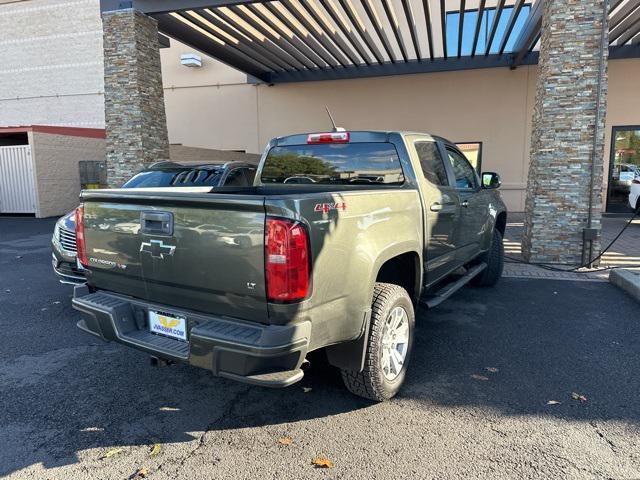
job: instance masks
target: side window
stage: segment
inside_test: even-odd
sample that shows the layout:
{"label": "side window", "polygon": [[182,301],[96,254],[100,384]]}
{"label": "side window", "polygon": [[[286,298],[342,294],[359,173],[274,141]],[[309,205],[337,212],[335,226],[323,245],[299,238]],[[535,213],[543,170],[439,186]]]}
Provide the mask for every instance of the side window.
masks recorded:
{"label": "side window", "polygon": [[436,143],[427,141],[418,141],[414,143],[418,156],[424,177],[430,182],[436,185],[445,186],[449,185],[446,169]]}
{"label": "side window", "polygon": [[238,168],[231,171],[228,175],[225,181],[224,186],[248,186],[247,180],[245,176],[242,168]]}
{"label": "side window", "polygon": [[466,158],[458,152],[447,147],[447,152],[449,160],[451,163],[455,177],[455,186],[459,189],[477,189],[477,181],[474,169]]}
{"label": "side window", "polygon": [[253,185],[254,179],[256,174],[257,168],[253,167],[249,167],[249,168],[244,169],[247,180],[249,186]]}

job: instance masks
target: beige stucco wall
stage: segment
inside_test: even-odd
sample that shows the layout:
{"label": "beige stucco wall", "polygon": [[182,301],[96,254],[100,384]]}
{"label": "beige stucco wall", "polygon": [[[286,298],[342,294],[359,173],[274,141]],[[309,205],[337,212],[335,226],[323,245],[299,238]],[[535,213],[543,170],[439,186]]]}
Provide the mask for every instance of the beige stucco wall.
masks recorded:
{"label": "beige stucco wall", "polygon": [[247,83],[246,75],[202,54],[203,66],[198,68],[185,67],[179,62],[182,53],[194,53],[194,50],[172,39],[170,49],[161,49],[162,68],[169,139],[170,143],[206,148],[225,150],[242,150],[255,153],[261,149],[258,143],[257,97],[256,86]]}
{"label": "beige stucco wall", "polygon": [[245,153],[232,151],[209,149],[179,145],[170,145],[170,157],[171,161],[183,163],[212,163],[238,161],[246,162],[256,164],[259,162],[260,156],[256,154]]}
{"label": "beige stucco wall", "polygon": [[526,154],[525,149],[528,139],[527,119],[530,115],[527,92],[530,78],[535,72],[534,67],[525,67],[512,71],[505,69],[490,69],[339,81],[290,84],[270,87],[261,85],[258,92],[259,106],[260,144],[264,145],[272,137],[297,132],[325,130],[331,127],[324,109],[325,105],[329,107],[337,123],[347,129],[408,130],[427,132],[445,137],[454,142],[482,142],[482,169],[499,171],[503,179],[503,195],[512,210],[522,210]]}
{"label": "beige stucco wall", "polygon": [[[425,131],[443,136],[455,142],[483,142],[482,165],[484,170],[497,170],[503,178],[502,193],[511,211],[523,211],[529,159],[531,123],[537,74],[537,66],[524,66],[514,70],[503,68],[333,81],[284,84],[272,86],[247,84],[244,75],[220,63],[204,57],[204,67],[194,69],[180,66],[179,55],[193,50],[174,41],[172,48],[162,51],[164,79],[170,142],[209,148],[243,150],[259,154],[271,137],[293,133],[328,129],[330,125],[324,110],[325,105],[329,107],[338,123],[348,129],[377,129]],[[609,61],[609,87],[605,157],[605,176],[608,169],[611,127],[615,125],[640,125],[640,97],[636,82],[640,75],[640,59]]]}
{"label": "beige stucco wall", "polygon": [[77,207],[80,190],[79,160],[104,161],[105,157],[105,140],[101,139],[63,135],[36,133],[29,133],[29,141],[32,147],[32,156],[34,163],[34,174],[38,201],[36,215],[39,218],[61,215]]}

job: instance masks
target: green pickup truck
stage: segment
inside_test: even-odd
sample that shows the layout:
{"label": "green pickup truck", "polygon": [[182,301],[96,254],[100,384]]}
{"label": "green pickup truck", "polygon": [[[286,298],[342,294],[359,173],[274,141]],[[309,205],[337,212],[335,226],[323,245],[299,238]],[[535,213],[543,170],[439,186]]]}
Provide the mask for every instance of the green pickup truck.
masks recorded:
{"label": "green pickup truck", "polygon": [[73,306],[84,314],[77,327],[104,340],[118,342],[149,353],[159,363],[183,362],[211,370],[215,375],[263,386],[285,387],[302,379],[309,352],[324,348],[329,362],[340,369],[346,387],[355,394],[380,402],[394,396],[403,383],[411,355],[416,306],[434,307],[468,282],[483,286],[496,284],[504,268],[502,238],[506,224],[506,208],[499,195],[500,177],[490,171],[479,176],[461,152],[449,141],[430,135],[410,132],[336,131],[274,138],[265,150],[252,186],[94,190],[83,192],[76,215],[77,257],[86,270],[87,284],[75,288]]}

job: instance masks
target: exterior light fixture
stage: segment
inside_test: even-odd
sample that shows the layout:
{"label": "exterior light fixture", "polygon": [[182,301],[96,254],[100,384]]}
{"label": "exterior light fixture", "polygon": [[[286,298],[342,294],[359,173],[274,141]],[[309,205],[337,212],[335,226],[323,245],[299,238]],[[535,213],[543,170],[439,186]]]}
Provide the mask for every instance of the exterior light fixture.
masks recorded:
{"label": "exterior light fixture", "polygon": [[202,67],[202,57],[195,53],[187,53],[181,55],[180,59],[183,66],[194,68],[192,67]]}

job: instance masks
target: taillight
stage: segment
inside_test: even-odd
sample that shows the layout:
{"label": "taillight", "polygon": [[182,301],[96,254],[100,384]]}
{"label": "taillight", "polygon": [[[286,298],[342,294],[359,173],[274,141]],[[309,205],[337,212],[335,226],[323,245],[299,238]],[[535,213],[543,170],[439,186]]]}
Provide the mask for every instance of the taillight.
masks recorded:
{"label": "taillight", "polygon": [[321,133],[309,134],[307,140],[307,144],[330,143],[348,143],[350,139],[350,135],[349,132],[331,132],[327,133]]}
{"label": "taillight", "polygon": [[85,241],[84,232],[84,210],[82,205],[76,208],[75,215],[75,229],[76,235],[77,257],[80,262],[83,266],[88,266],[88,258],[87,258]]}
{"label": "taillight", "polygon": [[292,302],[304,299],[309,294],[309,239],[307,229],[300,223],[284,219],[267,217],[266,223],[265,246],[265,264],[268,301],[277,302]]}

